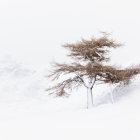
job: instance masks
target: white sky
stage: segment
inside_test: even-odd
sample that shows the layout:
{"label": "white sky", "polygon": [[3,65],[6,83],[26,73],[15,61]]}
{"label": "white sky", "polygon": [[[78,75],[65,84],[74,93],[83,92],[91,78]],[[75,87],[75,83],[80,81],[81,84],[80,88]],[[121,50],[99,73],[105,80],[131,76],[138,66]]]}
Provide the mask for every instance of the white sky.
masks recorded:
{"label": "white sky", "polygon": [[59,49],[61,45],[68,42],[72,43],[76,41],[80,40],[81,37],[89,38],[99,33],[99,31],[104,31],[111,32],[113,37],[119,41],[124,42],[126,46],[122,50],[122,52],[118,51],[119,52],[114,53],[114,62],[117,63],[140,62],[139,50],[140,44],[139,38],[140,28],[140,7],[140,0],[0,0],[0,55],[10,55],[24,62],[35,65],[46,65],[53,59],[57,60],[57,59],[61,60],[64,58],[63,49]]}

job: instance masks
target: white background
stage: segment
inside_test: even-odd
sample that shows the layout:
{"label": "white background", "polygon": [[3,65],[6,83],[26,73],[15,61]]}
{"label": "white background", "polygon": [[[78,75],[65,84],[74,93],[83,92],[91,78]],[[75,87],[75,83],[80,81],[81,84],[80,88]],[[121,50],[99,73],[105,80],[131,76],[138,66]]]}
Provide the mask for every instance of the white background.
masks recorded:
{"label": "white background", "polygon": [[111,104],[109,93],[113,92],[110,87],[102,85],[95,87],[93,91],[94,107],[88,110],[86,108],[86,89],[81,88],[80,90],[76,91],[68,98],[51,98],[45,91],[48,85],[47,77],[46,79],[45,76],[50,70],[50,63],[53,61],[66,62],[70,60],[65,57],[66,51],[60,46],[66,43],[74,43],[78,41],[82,38],[90,39],[93,36],[99,36],[101,31],[112,33],[112,37],[118,41],[124,43],[124,47],[115,50],[111,53],[112,59],[111,63],[115,65],[124,67],[133,64],[140,64],[140,34],[140,0],[0,0],[0,140],[85,140],[140,140],[140,134],[139,132],[140,128],[140,77],[137,77],[131,85],[125,88],[119,89],[114,94],[114,99],[115,103]]}
{"label": "white background", "polygon": [[125,47],[118,53],[120,54],[115,53],[114,58],[114,62],[119,64],[121,59],[121,63],[135,62],[140,60],[139,55],[139,50],[140,43],[139,38],[140,26],[140,18],[139,16],[140,10],[139,6],[140,4],[139,0],[1,0],[0,3],[0,55],[9,55],[33,65],[38,66],[38,65],[47,66],[49,62],[53,59],[58,60],[56,59],[63,60],[63,52],[60,48],[61,45],[68,42],[73,43],[80,40],[82,37],[88,39],[93,36],[96,36],[101,31],[105,31],[111,33],[113,38],[125,44]]}

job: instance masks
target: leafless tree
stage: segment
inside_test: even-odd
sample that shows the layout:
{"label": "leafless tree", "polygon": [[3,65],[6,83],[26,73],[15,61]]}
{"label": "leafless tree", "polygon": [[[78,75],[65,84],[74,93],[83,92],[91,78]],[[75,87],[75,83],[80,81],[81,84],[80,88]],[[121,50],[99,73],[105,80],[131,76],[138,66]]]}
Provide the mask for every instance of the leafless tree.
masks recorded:
{"label": "leafless tree", "polygon": [[70,78],[67,78],[67,79],[60,82],[54,86],[47,89],[46,89],[49,93],[54,94],[58,95],[56,96],[61,96],[68,95],[68,90],[70,90],[74,88],[78,88],[80,86],[85,86],[87,89],[87,108],[92,107],[93,103],[92,91],[95,84],[96,83],[109,83],[114,84],[119,83],[124,84],[126,85],[130,83],[130,81],[134,75],[136,75],[140,73],[140,68],[139,66],[133,67],[135,66],[125,69],[118,69],[112,66],[108,66],[107,63],[110,59],[108,55],[110,48],[117,48],[123,45],[119,43],[118,43],[114,40],[110,39],[109,35],[105,33],[103,33],[102,37],[98,38],[94,38],[94,37],[89,40],[82,39],[81,41],[74,44],[66,44],[62,46],[70,51],[69,52],[68,56],[72,58],[74,62],[70,64],[64,64],[54,63],[53,66],[54,69],[48,77],[51,78],[52,81],[57,80],[63,75],[70,75]]}

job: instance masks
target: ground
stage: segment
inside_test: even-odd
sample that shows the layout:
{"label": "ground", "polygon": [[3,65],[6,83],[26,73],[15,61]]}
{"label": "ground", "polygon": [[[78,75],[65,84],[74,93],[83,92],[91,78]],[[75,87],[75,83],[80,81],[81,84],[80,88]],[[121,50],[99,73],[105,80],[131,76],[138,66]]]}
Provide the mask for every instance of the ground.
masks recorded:
{"label": "ground", "polygon": [[[0,120],[0,140],[57,140],[59,139],[64,140],[78,140],[76,139],[85,140],[94,140],[92,139],[101,140],[125,140],[123,139],[131,140],[133,139],[138,140],[140,139],[140,135],[139,131],[140,127],[140,112],[139,108],[140,104],[139,99],[140,101],[140,77],[135,78],[133,82],[130,86],[124,88],[120,87],[115,89],[112,87],[103,85],[95,87],[94,92],[94,106],[90,109],[86,109],[86,90],[82,89],[76,91],[68,98],[55,98],[48,96],[45,90],[47,82],[43,74],[27,66],[10,59],[2,59],[0,67],[1,67],[0,84],[1,84],[0,91],[0,113],[1,111]],[[114,98],[114,103],[112,103],[110,96],[112,90]]]}

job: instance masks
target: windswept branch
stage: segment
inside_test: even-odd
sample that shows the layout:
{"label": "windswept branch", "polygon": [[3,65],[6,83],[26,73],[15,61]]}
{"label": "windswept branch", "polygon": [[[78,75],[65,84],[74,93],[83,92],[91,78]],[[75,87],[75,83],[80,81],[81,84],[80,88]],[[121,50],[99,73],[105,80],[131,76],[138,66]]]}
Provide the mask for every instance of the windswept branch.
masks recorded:
{"label": "windswept branch", "polygon": [[107,66],[105,66],[105,67],[101,73],[99,73],[98,78],[98,79],[96,80],[101,81],[104,83],[109,83],[113,84],[120,83],[127,85],[129,84],[131,80],[135,75],[140,74],[140,66],[135,66],[135,67],[133,66],[129,68],[123,69],[117,69],[113,67]]}
{"label": "windswept branch", "polygon": [[74,78],[70,78],[61,82],[54,86],[47,89],[45,90],[47,91],[51,94],[56,94],[58,96],[68,95],[69,94],[65,91],[68,90],[73,90],[71,89],[77,88],[82,85],[84,85],[84,82],[80,76],[75,76]]}
{"label": "windswept branch", "polygon": [[79,72],[84,75],[85,72],[84,71],[85,67],[82,65],[77,63],[73,63],[69,65],[68,64],[64,64],[54,63],[53,65],[54,69],[51,73],[51,74],[47,76],[50,78],[52,78],[52,80],[57,80],[63,73],[63,75],[72,74],[76,74],[74,73]]}

